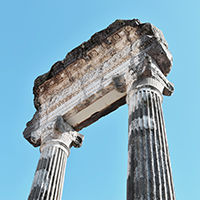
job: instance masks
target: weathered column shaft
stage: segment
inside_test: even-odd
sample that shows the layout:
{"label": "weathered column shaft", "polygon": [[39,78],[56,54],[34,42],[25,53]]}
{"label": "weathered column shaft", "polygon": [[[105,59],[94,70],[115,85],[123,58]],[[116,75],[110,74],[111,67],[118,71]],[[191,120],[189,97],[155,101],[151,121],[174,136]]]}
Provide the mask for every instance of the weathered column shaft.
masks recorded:
{"label": "weathered column shaft", "polygon": [[84,138],[81,134],[77,133],[70,125],[65,122],[61,116],[59,116],[51,122],[47,124],[42,128],[40,132],[41,138],[41,144],[40,148],[41,154],[35,174],[28,200],[61,200],[64,180],[65,171],[67,159],[70,153],[70,148],[73,146],[77,148],[81,146]]}
{"label": "weathered column shaft", "polygon": [[169,155],[164,121],[161,104],[162,100],[162,96],[160,92],[155,88],[149,87],[145,87],[131,91],[128,96],[129,112],[129,133],[128,156],[128,166],[127,189],[127,200],[132,200],[141,199],[148,200],[156,199],[171,200],[175,198]]}
{"label": "weathered column shaft", "polygon": [[35,199],[46,200],[52,200],[57,199],[55,200],[60,200],[62,195],[62,191],[64,180],[65,171],[67,158],[67,155],[65,151],[57,146],[51,146],[44,148],[43,147],[41,154],[35,174],[34,179],[29,197],[28,199],[31,200]]}

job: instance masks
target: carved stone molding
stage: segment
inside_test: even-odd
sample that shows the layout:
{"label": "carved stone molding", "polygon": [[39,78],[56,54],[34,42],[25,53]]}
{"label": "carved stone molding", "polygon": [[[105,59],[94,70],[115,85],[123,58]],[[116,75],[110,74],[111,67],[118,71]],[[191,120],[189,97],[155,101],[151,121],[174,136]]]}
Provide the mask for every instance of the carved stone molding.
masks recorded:
{"label": "carved stone molding", "polygon": [[58,116],[52,121],[48,123],[36,131],[38,132],[33,134],[38,136],[37,137],[33,137],[34,139],[33,143],[34,142],[38,143],[39,141],[41,144],[40,150],[41,148],[41,150],[48,146],[54,145],[55,146],[56,145],[63,149],[68,155],[69,157],[70,149],[73,146],[77,148],[82,146],[82,142],[84,138],[84,136],[76,131],[67,123],[63,120],[62,116]]}
{"label": "carved stone molding", "polygon": [[[137,66],[144,59],[145,55],[149,55],[152,60],[152,65],[156,65],[158,70],[152,69],[152,74],[158,73],[163,81],[165,76],[170,72],[172,64],[172,56],[168,49],[167,43],[161,31],[151,24],[147,23],[141,24],[138,19],[132,20],[118,20],[102,31],[92,36],[90,40],[82,44],[67,54],[67,56],[61,61],[56,62],[52,67],[50,71],[43,75],[38,77],[35,81],[34,88],[34,100],[37,111],[23,132],[24,136],[29,142],[35,146],[41,146],[40,135],[41,128],[55,119],[57,115],[61,115],[65,121],[69,124],[77,131],[91,124],[103,116],[111,112],[126,103],[125,98],[127,94],[128,85],[129,81],[126,75],[131,68],[130,73],[134,73],[133,66]],[[169,94],[169,90],[167,86],[163,94]]]}
{"label": "carved stone molding", "polygon": [[162,94],[167,96],[171,96],[174,90],[173,84],[169,82],[160,69],[156,62],[151,56],[146,53],[144,53],[136,57],[133,57],[131,61],[131,65],[129,66],[128,71],[126,74],[126,76],[127,94],[141,87],[153,87],[159,90]]}
{"label": "carved stone molding", "polygon": [[70,153],[70,149],[72,146],[77,147],[81,146],[84,138],[82,134],[77,133],[70,125],[63,120],[62,116],[58,116],[52,121],[41,128],[40,135],[41,144],[40,148],[41,154],[35,174],[28,200],[40,199],[41,200],[47,200],[54,199],[61,200],[64,178],[65,171],[67,158]]}

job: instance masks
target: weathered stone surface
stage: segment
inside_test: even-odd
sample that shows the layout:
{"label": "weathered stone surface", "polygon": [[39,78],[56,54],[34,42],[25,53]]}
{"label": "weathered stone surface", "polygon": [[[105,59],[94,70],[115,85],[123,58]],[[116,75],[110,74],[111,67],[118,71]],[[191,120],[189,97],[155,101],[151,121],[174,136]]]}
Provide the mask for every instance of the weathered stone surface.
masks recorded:
{"label": "weathered stone surface", "polygon": [[60,199],[61,197],[65,166],[67,157],[69,154],[71,146],[80,147],[83,140],[83,136],[76,132],[87,126],[116,109],[127,102],[129,106],[129,132],[128,155],[127,200],[135,200],[142,199],[149,200],[153,199],[174,200],[175,198],[164,120],[161,107],[162,99],[162,95],[171,96],[174,90],[173,84],[168,81],[166,77],[171,70],[172,62],[172,56],[168,50],[168,46],[161,31],[149,23],[142,24],[137,20],[117,20],[106,29],[92,36],[90,40],[84,43],[67,54],[65,59],[54,64],[49,72],[37,78],[34,85],[34,102],[37,110],[31,121],[27,123],[27,127],[24,131],[24,136],[29,142],[35,146],[40,146],[41,154],[29,198],[30,200],[37,199]]}
{"label": "weathered stone surface", "polygon": [[157,90],[146,86],[139,89],[129,95],[129,133],[128,156],[128,164],[127,187],[127,200],[147,199],[152,200],[150,199],[160,200],[158,199],[169,200],[175,200],[175,196],[173,182],[169,155],[166,135],[164,121],[163,117],[161,104],[162,98],[161,93]]}
{"label": "weathered stone surface", "polygon": [[70,125],[65,122],[61,116],[58,116],[57,118],[43,127],[41,134],[41,146],[40,148],[41,154],[35,174],[28,200],[61,200],[64,180],[65,171],[67,158],[70,153],[70,149],[72,146],[77,147],[81,146],[84,138],[82,134],[77,133]]}
{"label": "weathered stone surface", "polygon": [[70,124],[77,131],[89,125],[101,117],[117,108],[125,103],[126,90],[126,86],[120,87],[116,90],[116,79],[113,78],[127,73],[133,61],[137,63],[137,59],[142,58],[148,54],[156,63],[159,67],[159,69],[165,76],[170,72],[172,64],[172,58],[162,32],[151,24],[147,23],[143,24],[135,20],[118,20],[104,30],[93,35],[89,41],[85,42],[73,50],[61,61],[56,62],[52,67],[50,71],[36,79],[34,86],[34,102],[37,110],[31,121],[27,123],[27,127],[24,131],[24,136],[29,142],[35,146],[39,146],[41,142],[41,133],[40,129],[47,123],[52,120],[58,115],[63,116],[64,120]]}
{"label": "weathered stone surface", "polygon": [[166,200],[175,200],[175,196],[171,170],[170,160],[169,155],[164,121],[161,104],[162,102],[162,94],[170,96],[173,92],[174,89],[172,84],[167,79],[160,70],[158,65],[149,54],[145,53],[132,60],[132,65],[129,66],[129,71],[126,75],[127,95],[126,99],[129,106],[129,132],[128,155],[128,165],[127,188],[127,200],[135,200],[142,199],[149,200],[153,199],[157,200],[161,199]]}

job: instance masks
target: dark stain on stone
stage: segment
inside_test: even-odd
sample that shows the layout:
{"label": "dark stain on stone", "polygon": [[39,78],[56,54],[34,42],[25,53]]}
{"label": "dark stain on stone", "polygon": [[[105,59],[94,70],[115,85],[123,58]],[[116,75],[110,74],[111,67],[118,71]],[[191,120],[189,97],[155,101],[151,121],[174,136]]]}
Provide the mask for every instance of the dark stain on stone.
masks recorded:
{"label": "dark stain on stone", "polygon": [[[144,104],[145,103],[139,103],[138,106],[139,104],[138,108],[135,109],[129,116],[129,124],[132,124],[130,123],[136,119],[141,118],[142,119],[144,115],[143,114],[142,110],[144,110],[142,108]],[[147,110],[145,114],[147,117]],[[135,115],[135,113],[140,113],[137,115]]]}
{"label": "dark stain on stone", "polygon": [[[49,170],[49,177],[50,179],[52,174],[53,168],[53,164],[52,164],[50,169]],[[55,161],[55,154],[54,154],[51,159],[52,159],[52,163],[56,162]]]}
{"label": "dark stain on stone", "polygon": [[41,169],[46,169],[47,163],[48,163],[48,159],[44,158],[43,158],[39,160],[38,165],[36,171],[43,170]]}
{"label": "dark stain on stone", "polygon": [[28,198],[28,200],[39,199],[38,197],[41,189],[41,186],[38,185],[36,186],[32,189]]}

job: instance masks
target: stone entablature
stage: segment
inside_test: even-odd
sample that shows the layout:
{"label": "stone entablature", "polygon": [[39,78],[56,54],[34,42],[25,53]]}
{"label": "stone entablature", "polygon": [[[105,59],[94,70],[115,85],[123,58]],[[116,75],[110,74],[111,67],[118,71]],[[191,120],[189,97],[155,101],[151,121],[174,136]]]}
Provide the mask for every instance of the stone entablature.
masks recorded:
{"label": "stone entablature", "polygon": [[[27,123],[27,126],[23,134],[28,141],[35,146],[41,145],[41,131],[44,126],[53,120],[59,115],[77,131],[78,131],[94,122],[103,116],[109,113],[126,103],[125,98],[127,94],[126,86],[128,88],[127,79],[127,71],[138,71],[139,63],[148,57],[156,63],[157,68],[151,73],[159,73],[163,82],[165,77],[170,72],[172,64],[172,57],[167,44],[161,31],[151,24],[147,23],[143,24],[135,20],[118,20],[112,24],[107,28],[91,37],[89,41],[84,43],[67,54],[65,59],[54,64],[49,72],[35,79],[34,92],[35,97],[34,102],[37,110],[31,121]],[[124,78],[122,90],[119,81]],[[169,88],[163,91],[166,96],[170,90]]]}

